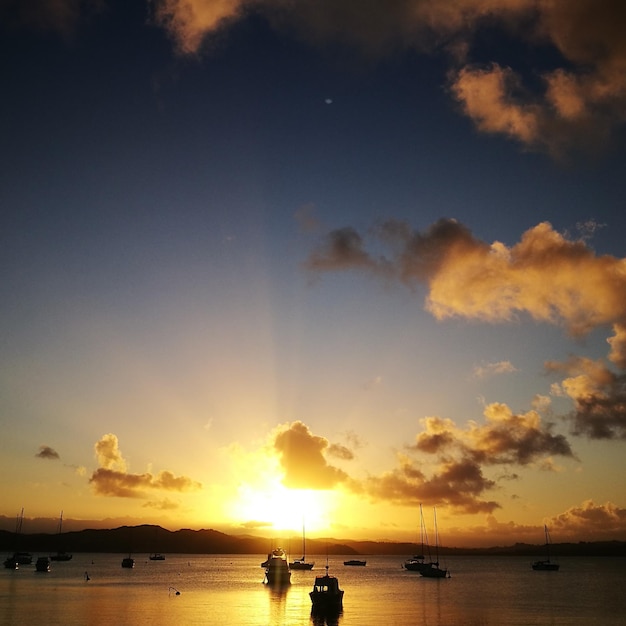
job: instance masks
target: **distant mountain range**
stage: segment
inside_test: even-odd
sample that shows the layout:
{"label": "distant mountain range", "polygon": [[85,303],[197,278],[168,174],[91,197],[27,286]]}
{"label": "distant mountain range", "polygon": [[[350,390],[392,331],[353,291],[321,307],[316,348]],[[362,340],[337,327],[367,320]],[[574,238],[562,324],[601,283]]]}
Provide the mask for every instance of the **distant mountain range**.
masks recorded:
{"label": "distant mountain range", "polygon": [[[184,529],[172,531],[153,525],[124,526],[113,529],[94,529],[55,534],[21,534],[0,530],[0,551],[9,553],[18,549],[38,553],[52,553],[62,549],[69,552],[136,553],[237,554],[266,554],[277,545],[277,541],[251,536],[233,536],[214,530],[194,530]],[[404,543],[323,539],[307,539],[307,555],[412,555],[420,548],[414,543]],[[626,556],[626,541],[602,541],[552,544],[551,550],[554,555],[565,556]],[[439,555],[469,555],[526,556],[535,555],[542,552],[543,546],[521,543],[510,546],[483,548],[456,548],[440,546]],[[284,549],[300,556],[301,538],[295,536],[281,544]]]}

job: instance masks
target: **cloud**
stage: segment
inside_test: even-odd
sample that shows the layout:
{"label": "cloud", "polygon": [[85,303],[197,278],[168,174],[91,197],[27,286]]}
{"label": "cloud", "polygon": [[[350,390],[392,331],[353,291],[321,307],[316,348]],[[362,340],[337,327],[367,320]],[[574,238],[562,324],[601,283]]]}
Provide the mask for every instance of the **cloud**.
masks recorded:
{"label": "cloud", "polygon": [[[578,0],[574,3],[518,0],[392,0],[383,3],[375,0],[300,0],[296,3],[286,0],[155,0],[155,21],[168,31],[181,54],[198,54],[205,42],[251,12],[264,16],[273,27],[314,45],[339,44],[358,51],[369,57],[380,57],[401,49],[414,49],[421,52],[446,54],[450,62],[449,78],[450,92],[480,132],[503,135],[520,143],[527,148],[562,155],[573,145],[608,139],[612,128],[623,123],[626,116],[626,84],[623,77],[626,66],[626,47],[623,36],[626,20],[626,8],[620,0]],[[529,48],[544,48],[550,51],[551,66],[541,65],[516,69],[505,64],[504,50],[494,49],[488,62],[472,60],[477,51],[485,53],[475,39],[486,29],[497,29]]]}
{"label": "cloud", "polygon": [[104,435],[94,446],[97,459],[100,466],[107,469],[116,468],[123,472],[126,468],[126,463],[123,458],[119,448],[117,435],[110,433]]}
{"label": "cloud", "polygon": [[41,445],[38,451],[35,455],[37,458],[53,460],[56,460],[60,458],[59,454],[52,448],[46,445]]}
{"label": "cloud", "polygon": [[369,477],[364,484],[364,492],[374,500],[409,506],[415,506],[421,503],[446,505],[460,512],[469,513],[492,512],[500,506],[497,502],[483,500],[480,496],[495,486],[494,481],[486,478],[478,464],[468,459],[445,461],[431,477],[426,477],[422,470],[415,466],[414,462],[404,455],[399,455],[399,467],[378,476]]}
{"label": "cloud", "polygon": [[120,452],[116,435],[110,433],[103,436],[94,446],[96,454],[100,467],[93,472],[88,482],[93,486],[95,493],[99,495],[132,498],[144,498],[146,490],[156,490],[181,492],[197,491],[202,487],[201,483],[184,476],[176,476],[171,472],[166,470],[159,472],[156,476],[149,472],[141,474],[134,474],[126,472],[126,463]]}
{"label": "cloud", "polygon": [[163,471],[155,476],[149,472],[141,474],[132,474],[105,468],[98,468],[92,475],[89,481],[98,495],[134,498],[145,497],[145,490],[166,490],[180,492],[198,491],[202,484],[184,476],[177,477],[167,471]]}
{"label": "cloud", "polygon": [[552,386],[557,395],[565,395],[573,400],[574,408],[569,417],[572,423],[573,432],[578,435],[585,435],[592,439],[626,439],[626,373],[615,374],[603,362],[580,357],[573,357],[565,362],[548,361],[545,365],[548,371],[564,373],[568,376],[559,384]]}
{"label": "cloud", "polygon": [[273,440],[273,448],[279,455],[281,467],[284,473],[283,483],[287,488],[302,489],[314,489],[323,490],[332,488],[348,479],[347,474],[340,469],[328,464],[324,454],[330,454],[343,459],[349,459],[351,454],[350,450],[344,446],[330,444],[327,439],[312,434],[307,426],[298,420],[279,428]]}
{"label": "cloud", "polygon": [[406,224],[391,220],[382,224],[374,231],[375,237],[390,247],[389,257],[374,258],[367,251],[365,242],[357,232],[349,228],[332,231],[310,255],[305,265],[308,270],[319,272],[356,268],[393,277],[411,287],[424,283],[429,288],[425,307],[439,320],[456,317],[492,322],[513,321],[523,312],[538,321],[564,325],[572,335],[582,335],[601,325],[618,324],[614,343],[613,360],[619,364],[625,344],[626,299],[620,296],[626,289],[626,260],[608,255],[599,256],[581,240],[571,240],[555,231],[549,222],[541,223],[525,232],[518,243],[510,247],[498,241],[489,244],[476,238],[467,227],[452,219],[440,219],[424,232],[412,231]]}
{"label": "cloud", "polygon": [[518,371],[510,361],[498,361],[500,362],[487,363],[483,365],[475,365],[473,368],[473,376],[480,379],[502,374],[512,373]]}
{"label": "cloud", "polygon": [[163,499],[158,501],[149,501],[145,502],[142,506],[144,508],[149,508],[157,510],[165,511],[170,510],[177,510],[180,506],[179,504],[167,498]]}
{"label": "cloud", "polygon": [[587,537],[587,540],[598,540],[619,537],[623,537],[626,532],[626,510],[610,502],[597,506],[591,499],[578,506],[572,507],[547,521],[553,534],[562,537]]}

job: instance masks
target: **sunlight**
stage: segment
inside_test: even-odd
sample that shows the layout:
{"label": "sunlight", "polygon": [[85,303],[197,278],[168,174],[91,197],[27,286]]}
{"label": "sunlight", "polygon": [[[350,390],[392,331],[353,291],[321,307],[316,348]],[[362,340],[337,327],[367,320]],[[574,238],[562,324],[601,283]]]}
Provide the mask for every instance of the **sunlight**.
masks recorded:
{"label": "sunlight", "polygon": [[321,532],[329,527],[334,506],[335,494],[327,491],[303,490],[290,489],[283,486],[278,477],[261,486],[241,485],[238,491],[238,499],[232,504],[231,517],[243,524],[257,523],[259,529],[300,533],[304,522],[307,532]]}

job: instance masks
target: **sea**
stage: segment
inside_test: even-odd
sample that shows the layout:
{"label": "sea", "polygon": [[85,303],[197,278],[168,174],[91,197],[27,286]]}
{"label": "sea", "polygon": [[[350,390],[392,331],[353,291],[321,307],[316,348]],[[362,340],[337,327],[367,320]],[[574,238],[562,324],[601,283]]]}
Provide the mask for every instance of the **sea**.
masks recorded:
{"label": "sea", "polygon": [[343,609],[338,615],[312,616],[309,594],[316,576],[325,573],[326,557],[310,557],[316,561],[313,571],[292,571],[292,585],[278,590],[263,584],[264,572],[260,565],[266,555],[166,555],[165,561],[150,561],[147,555],[135,555],[134,569],[121,568],[122,554],[78,554],[69,562],[52,562],[49,573],[37,573],[34,566],[22,566],[16,571],[3,568],[0,572],[0,625],[11,625],[168,626],[173,625],[291,626],[300,625],[325,626],[447,626],[618,625],[626,624],[626,559],[622,557],[572,557],[559,559],[559,572],[532,571],[527,557],[449,556],[441,564],[450,570],[450,579],[428,579],[402,568],[403,556],[361,556],[368,561],[365,567],[343,566],[343,556],[328,557],[329,574],[336,576],[344,592]]}

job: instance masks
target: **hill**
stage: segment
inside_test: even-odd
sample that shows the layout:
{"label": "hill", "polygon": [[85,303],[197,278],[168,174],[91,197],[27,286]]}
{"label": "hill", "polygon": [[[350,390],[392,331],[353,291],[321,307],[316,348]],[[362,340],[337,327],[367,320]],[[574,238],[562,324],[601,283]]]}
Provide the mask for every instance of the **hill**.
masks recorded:
{"label": "hill", "polygon": [[[197,554],[265,554],[277,544],[265,538],[249,536],[232,536],[212,529],[202,530],[183,529],[172,531],[153,525],[123,526],[113,529],[92,529],[56,534],[39,533],[18,535],[8,531],[0,531],[0,550],[9,553],[18,549],[38,553],[53,553],[60,549],[73,552],[140,553],[156,552]],[[330,539],[311,539],[306,542],[308,554],[375,555],[392,555],[407,556],[415,553],[417,545],[410,543],[338,540]],[[626,541],[604,541],[552,544],[552,550],[555,555],[566,556],[626,556]],[[531,556],[542,552],[543,546],[519,543],[511,546],[499,546],[487,548],[461,548],[441,546],[439,550],[441,555],[458,555]],[[292,546],[297,546],[291,553],[299,552],[301,538],[293,537],[281,546],[288,550]]]}

